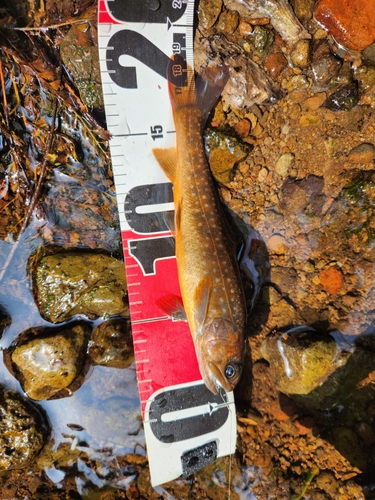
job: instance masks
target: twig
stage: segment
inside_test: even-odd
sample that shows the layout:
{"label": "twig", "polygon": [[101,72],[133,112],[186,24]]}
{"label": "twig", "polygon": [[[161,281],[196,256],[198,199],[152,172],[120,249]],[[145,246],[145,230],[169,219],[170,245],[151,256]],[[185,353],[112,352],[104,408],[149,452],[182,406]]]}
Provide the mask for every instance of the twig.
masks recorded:
{"label": "twig", "polygon": [[37,203],[43,183],[47,168],[48,157],[50,153],[53,141],[54,136],[55,126],[58,104],[58,99],[59,98],[55,97],[53,107],[52,118],[51,127],[50,125],[49,135],[46,147],[46,150],[42,164],[41,170],[38,181],[29,206],[22,225],[16,242],[13,245],[5,263],[3,267],[0,272],[0,282],[1,282],[10,263],[14,255],[20,241],[21,236],[25,230]]}
{"label": "twig", "polygon": [[25,32],[30,31],[43,31],[53,29],[57,29],[65,26],[69,26],[75,24],[83,24],[87,22],[95,22],[96,20],[96,16],[88,16],[87,18],[73,19],[63,22],[51,25],[46,26],[34,27],[16,27],[12,29]]}
{"label": "twig", "polygon": [[4,77],[2,61],[2,57],[0,57],[0,74],[1,86],[3,98],[3,104],[5,119],[7,128],[9,129],[9,112],[6,95],[6,91]]}

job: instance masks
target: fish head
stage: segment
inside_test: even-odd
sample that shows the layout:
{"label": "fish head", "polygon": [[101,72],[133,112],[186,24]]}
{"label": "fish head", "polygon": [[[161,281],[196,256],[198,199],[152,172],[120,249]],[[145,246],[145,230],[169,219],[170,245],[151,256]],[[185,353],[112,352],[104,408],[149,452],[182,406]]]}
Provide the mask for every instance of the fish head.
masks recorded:
{"label": "fish head", "polygon": [[201,374],[206,385],[211,392],[217,394],[221,387],[228,392],[233,391],[241,376],[245,351],[245,347],[244,332],[239,330],[233,322],[224,318],[219,317],[214,319],[205,326],[201,336],[197,351],[197,355]]}

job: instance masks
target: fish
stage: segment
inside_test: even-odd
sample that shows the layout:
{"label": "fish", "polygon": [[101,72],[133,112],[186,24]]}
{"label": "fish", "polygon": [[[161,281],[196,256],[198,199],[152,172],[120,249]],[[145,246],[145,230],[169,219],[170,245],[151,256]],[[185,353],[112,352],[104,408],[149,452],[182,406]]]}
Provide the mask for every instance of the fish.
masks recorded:
{"label": "fish", "polygon": [[217,394],[221,388],[228,392],[233,391],[241,376],[245,352],[246,307],[236,252],[228,227],[228,223],[224,218],[212,176],[205,153],[203,138],[203,129],[209,113],[219,97],[229,77],[229,69],[225,66],[208,66],[196,80],[193,71],[188,65],[185,71],[187,85],[181,87],[173,81],[173,75],[182,72],[178,57],[172,56],[168,69],[168,86],[176,133],[176,146],[168,149],[155,148],[152,153],[173,185],[174,209],[174,233],[178,278],[182,299],[169,297],[159,302],[158,306],[171,316],[186,318],[191,332],[201,375],[206,386],[212,393]]}

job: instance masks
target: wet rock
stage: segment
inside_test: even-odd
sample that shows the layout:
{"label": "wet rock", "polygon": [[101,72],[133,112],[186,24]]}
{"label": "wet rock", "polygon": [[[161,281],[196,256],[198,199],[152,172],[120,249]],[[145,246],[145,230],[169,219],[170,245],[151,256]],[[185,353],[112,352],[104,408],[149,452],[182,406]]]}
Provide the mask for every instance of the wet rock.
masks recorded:
{"label": "wet rock", "polygon": [[82,313],[92,319],[117,315],[129,316],[129,311],[126,299],[126,282],[124,266],[123,262],[108,255],[97,253],[84,253],[71,252],[59,254],[44,256],[36,267],[35,277],[36,293],[39,308],[43,317],[52,322],[58,322]]}
{"label": "wet rock", "polygon": [[310,60],[310,44],[309,40],[299,40],[290,54],[292,64],[297,67],[303,69],[309,66]]}
{"label": "wet rock", "polygon": [[88,353],[94,364],[118,368],[128,368],[134,360],[134,354],[131,330],[130,320],[120,319],[118,320],[110,320],[101,324],[94,329],[89,345]]}
{"label": "wet rock", "polygon": [[306,98],[305,104],[310,111],[314,111],[318,109],[322,106],[322,105],[326,99],[326,93],[324,92],[320,92],[322,93],[318,93],[311,97],[307,99]]}
{"label": "wet rock", "polygon": [[349,160],[353,163],[357,164],[362,163],[369,163],[374,162],[375,158],[375,145],[367,143],[362,143],[351,150],[349,154]]}
{"label": "wet rock", "polygon": [[[209,39],[210,52],[216,54],[215,62],[220,65],[224,60],[230,69],[230,78],[225,87],[222,94],[222,98],[223,106],[239,109],[252,106],[257,103],[261,103],[272,97],[274,93],[271,83],[264,72],[248,55],[242,48],[231,42],[224,35],[216,35]],[[200,73],[199,60],[199,40],[196,44],[198,52],[196,62],[196,70]],[[207,48],[205,48],[202,60],[203,65],[207,65]]]}
{"label": "wet rock", "polygon": [[222,8],[222,4],[223,4],[222,0],[200,0],[198,10],[198,15],[199,21],[201,25],[204,29],[208,29],[212,27],[215,23],[219,16]]}
{"label": "wet rock", "polygon": [[358,87],[356,82],[354,82],[349,85],[345,87],[339,89],[329,96],[325,101],[323,106],[333,111],[349,110],[357,104],[359,100]]}
{"label": "wet rock", "polygon": [[261,351],[264,357],[270,364],[271,372],[278,389],[279,390],[289,395],[294,394],[308,394],[321,384],[338,367],[343,365],[346,359],[346,355],[338,356],[338,349],[336,344],[333,339],[325,337],[314,332],[305,332],[284,333],[267,338],[262,346]]}
{"label": "wet rock", "polygon": [[289,92],[293,92],[294,90],[298,90],[307,88],[309,86],[309,82],[308,81],[304,75],[295,75],[290,78],[284,79],[282,82],[282,88],[285,90]]}
{"label": "wet rock", "polygon": [[375,436],[374,432],[372,428],[367,422],[363,421],[359,422],[357,422],[355,426],[356,433],[366,447],[368,447],[375,442]]}
{"label": "wet rock", "polygon": [[326,28],[339,44],[349,49],[361,51],[370,45],[375,41],[375,25],[373,21],[375,13],[375,4],[374,0],[370,0],[364,3],[362,0],[347,0],[343,2],[340,0],[320,0],[315,9],[315,18],[320,24]]}
{"label": "wet rock", "polygon": [[243,19],[241,19],[238,26],[238,30],[240,34],[242,37],[246,37],[252,33],[253,29],[253,27],[251,23]]}
{"label": "wet rock", "polygon": [[264,57],[267,55],[274,40],[274,35],[272,31],[262,26],[257,25],[254,29],[249,39],[253,46],[253,54],[259,57]]}
{"label": "wet rock", "polygon": [[373,66],[363,64],[354,70],[354,74],[355,78],[358,82],[361,93],[365,93],[375,85],[375,67]]}
{"label": "wet rock", "polygon": [[265,62],[265,66],[270,74],[271,78],[276,79],[282,72],[287,66],[288,63],[284,55],[280,52],[275,52],[277,53],[272,53],[266,58]]}
{"label": "wet rock", "polygon": [[291,0],[291,4],[295,13],[297,17],[300,21],[306,21],[311,19],[313,15],[315,4],[315,0]]}
{"label": "wet rock", "polygon": [[0,412],[1,416],[0,423],[0,470],[5,470],[23,468],[33,462],[43,445],[47,435],[47,428],[42,414],[36,407],[24,399],[17,393],[0,388]]}
{"label": "wet rock", "polygon": [[61,57],[64,63],[73,76],[75,84],[80,94],[81,99],[88,109],[96,108],[101,109],[104,107],[102,92],[100,70],[98,52],[92,40],[94,35],[90,23],[74,24],[61,41],[60,48]]}
{"label": "wet rock", "polygon": [[249,149],[247,146],[234,138],[223,133],[212,130],[207,130],[205,133],[205,145],[211,170],[216,180],[224,184],[232,180],[234,173],[234,169],[237,164],[247,156]]}
{"label": "wet rock", "polygon": [[17,346],[12,353],[11,357],[23,389],[30,399],[43,400],[48,399],[58,392],[69,387],[81,372],[85,359],[85,354],[88,337],[88,327],[83,325],[76,325],[57,334],[47,337],[39,337]]}
{"label": "wet rock", "polygon": [[217,22],[216,28],[217,32],[222,33],[229,35],[233,33],[236,29],[239,23],[239,15],[237,11],[231,10],[226,10],[221,13]]}
{"label": "wet rock", "polygon": [[326,83],[338,74],[340,70],[341,66],[341,61],[332,54],[324,54],[313,62],[311,66],[312,71],[314,80],[318,83],[322,84]]}

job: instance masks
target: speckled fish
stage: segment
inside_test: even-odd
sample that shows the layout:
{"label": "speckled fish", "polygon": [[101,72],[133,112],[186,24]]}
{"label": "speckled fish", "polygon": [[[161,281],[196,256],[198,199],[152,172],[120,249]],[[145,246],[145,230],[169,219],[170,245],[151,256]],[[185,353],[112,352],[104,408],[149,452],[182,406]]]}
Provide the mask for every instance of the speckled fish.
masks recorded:
{"label": "speckled fish", "polygon": [[[176,147],[168,149],[154,149],[153,153],[174,187],[174,227],[178,276],[184,310],[192,335],[201,374],[206,385],[213,393],[217,393],[220,387],[232,392],[240,378],[245,351],[245,305],[234,245],[229,242],[227,225],[222,216],[210,170],[206,159],[202,135],[204,123],[210,110],[218,98],[228,78],[228,69],[224,67],[206,68],[205,73],[194,82],[194,73],[188,68],[188,86],[178,87],[169,79],[169,91],[176,131]],[[159,306],[170,315],[178,309],[182,312],[182,305],[176,297],[175,303],[159,301]],[[176,59],[172,59],[169,68],[169,75],[175,71]]]}

